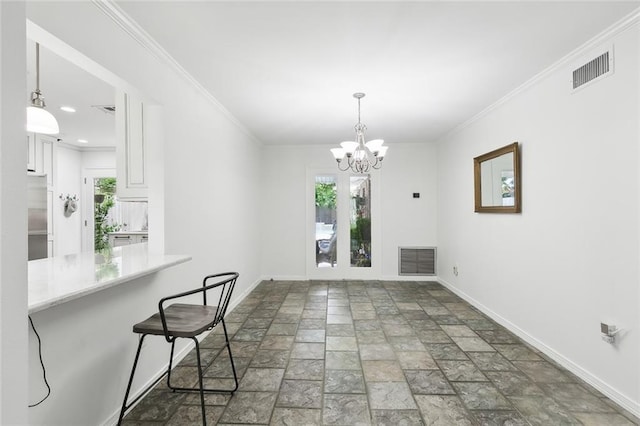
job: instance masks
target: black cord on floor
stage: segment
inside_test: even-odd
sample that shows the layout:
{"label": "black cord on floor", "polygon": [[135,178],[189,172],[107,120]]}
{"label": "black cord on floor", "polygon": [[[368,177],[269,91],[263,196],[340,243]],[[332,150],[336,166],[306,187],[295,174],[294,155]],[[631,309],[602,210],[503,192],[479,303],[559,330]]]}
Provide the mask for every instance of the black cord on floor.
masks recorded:
{"label": "black cord on floor", "polygon": [[39,335],[35,328],[34,324],[31,317],[29,315],[29,320],[31,327],[37,338],[38,342],[38,347],[39,357],[43,372],[43,376],[44,382],[47,388],[47,394],[38,402],[34,404],[28,406],[29,408],[37,406],[43,402],[49,397],[51,393],[51,389],[47,380],[46,375],[46,371],[42,356],[42,343]]}

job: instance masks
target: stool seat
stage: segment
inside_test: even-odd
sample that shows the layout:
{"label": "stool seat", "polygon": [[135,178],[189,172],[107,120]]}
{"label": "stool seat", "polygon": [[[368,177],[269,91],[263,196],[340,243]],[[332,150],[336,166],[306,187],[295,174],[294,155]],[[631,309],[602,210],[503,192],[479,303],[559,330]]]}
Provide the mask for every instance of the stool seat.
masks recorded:
{"label": "stool seat", "polygon": [[[218,310],[218,306],[184,304],[177,303],[171,305],[164,309],[164,313],[168,332],[170,336],[191,338],[198,335],[212,327],[215,321]],[[165,331],[159,313],[155,313],[147,319],[133,326],[133,332],[141,334],[164,335]]]}

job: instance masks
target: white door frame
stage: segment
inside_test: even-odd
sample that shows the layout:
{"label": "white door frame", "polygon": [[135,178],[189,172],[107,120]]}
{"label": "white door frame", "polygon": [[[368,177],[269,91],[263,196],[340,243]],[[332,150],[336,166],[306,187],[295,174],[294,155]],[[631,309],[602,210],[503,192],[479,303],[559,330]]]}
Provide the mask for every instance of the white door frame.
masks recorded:
{"label": "white door frame", "polygon": [[86,201],[81,204],[84,206],[82,213],[82,252],[94,252],[94,239],[95,235],[94,228],[94,191],[93,184],[95,178],[116,177],[116,169],[112,168],[85,168],[83,172],[82,180],[83,184],[83,199]]}

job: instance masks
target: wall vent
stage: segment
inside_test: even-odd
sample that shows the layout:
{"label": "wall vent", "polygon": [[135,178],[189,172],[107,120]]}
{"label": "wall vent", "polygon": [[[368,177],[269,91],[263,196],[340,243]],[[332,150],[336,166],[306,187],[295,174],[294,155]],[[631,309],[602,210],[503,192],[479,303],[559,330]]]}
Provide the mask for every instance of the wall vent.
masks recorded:
{"label": "wall vent", "polygon": [[613,68],[613,57],[612,50],[609,50],[601,55],[591,60],[573,71],[573,75],[572,82],[574,90],[582,86],[599,78],[603,78],[612,72]]}
{"label": "wall vent", "polygon": [[399,269],[398,275],[413,275],[432,276],[436,275],[436,247],[398,247],[399,259],[398,261]]}
{"label": "wall vent", "polygon": [[91,105],[91,107],[95,108],[105,113],[110,114],[115,114],[116,109],[115,105]]}

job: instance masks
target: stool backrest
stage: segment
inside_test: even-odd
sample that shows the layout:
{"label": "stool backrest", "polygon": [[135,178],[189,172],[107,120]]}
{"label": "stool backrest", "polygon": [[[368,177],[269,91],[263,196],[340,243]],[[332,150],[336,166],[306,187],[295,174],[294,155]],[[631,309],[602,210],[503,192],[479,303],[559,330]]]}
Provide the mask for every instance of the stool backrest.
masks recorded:
{"label": "stool backrest", "polygon": [[221,287],[221,289],[217,305],[217,309],[213,326],[217,325],[224,317],[239,274],[236,272],[227,272],[206,276],[203,280],[203,304],[207,305],[207,291],[210,290]]}
{"label": "stool backrest", "polygon": [[165,303],[180,298],[192,295],[199,293],[203,293],[203,305],[207,305],[207,292],[217,288],[221,288],[220,294],[216,308],[215,316],[210,328],[214,327],[223,319],[229,304],[229,302],[239,274],[236,272],[225,272],[206,276],[203,280],[203,286],[195,289],[176,294],[160,299],[158,306],[160,319],[162,324],[165,337],[167,341],[171,341],[172,337],[168,329],[165,313]]}

